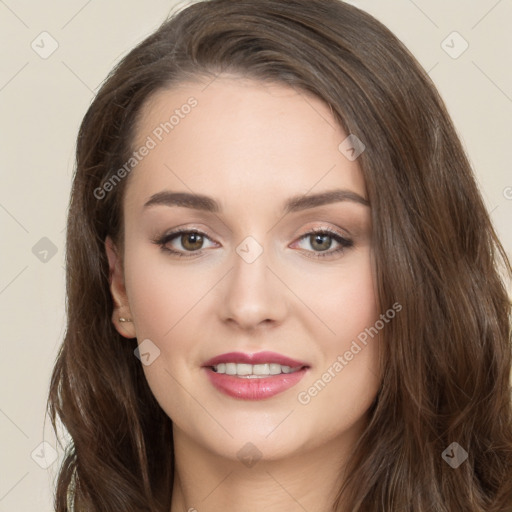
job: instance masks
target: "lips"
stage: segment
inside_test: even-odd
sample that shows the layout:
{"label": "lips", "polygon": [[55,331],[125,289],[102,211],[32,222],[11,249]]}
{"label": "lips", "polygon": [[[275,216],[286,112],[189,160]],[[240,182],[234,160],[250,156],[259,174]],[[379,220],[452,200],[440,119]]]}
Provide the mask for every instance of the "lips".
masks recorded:
{"label": "lips", "polygon": [[214,357],[208,360],[203,366],[206,367],[212,367],[222,363],[242,363],[254,365],[259,364],[272,363],[293,368],[307,366],[307,363],[292,359],[277,353],[267,351],[264,351],[253,354],[248,354],[240,352],[231,352]]}
{"label": "lips", "polygon": [[272,397],[287,390],[299,382],[310,368],[308,364],[273,352],[264,351],[254,354],[248,354],[237,352],[222,354],[208,360],[203,366],[212,385],[219,391],[231,397],[246,400],[260,400]]}

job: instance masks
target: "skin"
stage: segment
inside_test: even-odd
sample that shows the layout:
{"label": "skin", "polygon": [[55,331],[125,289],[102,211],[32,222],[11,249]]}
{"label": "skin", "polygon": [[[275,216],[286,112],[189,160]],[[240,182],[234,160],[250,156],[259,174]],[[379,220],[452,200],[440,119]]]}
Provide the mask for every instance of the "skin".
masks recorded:
{"label": "skin", "polygon": [[[347,458],[368,421],[367,412],[379,389],[378,336],[372,339],[306,406],[298,401],[298,394],[313,385],[351,345],[358,335],[378,319],[372,259],[370,206],[353,201],[341,201],[283,215],[283,204],[290,198],[343,188],[366,198],[365,183],[357,161],[349,161],[337,147],[347,136],[337,124],[329,108],[318,99],[282,85],[271,85],[223,74],[205,88],[205,83],[189,83],[156,93],[145,105],[133,147],[140,147],[156,127],[193,96],[199,104],[138,164],[129,176],[124,201],[125,238],[123,251],[109,239],[105,240],[111,271],[111,290],[115,306],[113,321],[120,333],[127,338],[148,339],[161,351],[151,364],[143,367],[152,393],[173,422],[176,466],[171,512],[186,511],[326,511],[330,509]],[[201,365],[213,356],[234,351],[253,353],[268,349],[307,363],[311,368],[297,385],[271,398],[258,401],[239,400],[223,394],[211,385]],[[207,234],[197,256],[179,258],[163,250],[153,240],[178,227],[195,228]],[[214,213],[167,205],[143,206],[152,195],[165,190],[209,195],[220,203],[221,211]],[[352,246],[335,253],[340,246],[333,238],[326,257],[316,257],[323,249],[308,234],[313,228],[331,229],[354,242]],[[255,239],[264,252],[249,264],[235,250],[248,235]],[[237,454],[243,447],[259,460],[250,468]],[[177,237],[166,246],[186,253],[187,237]],[[134,320],[120,324],[119,316]]]}

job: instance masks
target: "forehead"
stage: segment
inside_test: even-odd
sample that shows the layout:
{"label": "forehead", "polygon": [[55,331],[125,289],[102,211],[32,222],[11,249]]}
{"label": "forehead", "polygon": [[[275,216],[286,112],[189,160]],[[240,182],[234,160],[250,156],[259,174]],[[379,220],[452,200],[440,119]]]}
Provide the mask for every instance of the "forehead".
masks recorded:
{"label": "forehead", "polygon": [[[133,148],[151,147],[131,171],[127,195],[127,201],[138,203],[164,189],[178,189],[182,191],[215,195],[223,201],[234,200],[270,202],[312,190],[319,191],[334,187],[348,188],[361,195],[365,194],[364,179],[356,161],[349,161],[338,148],[347,136],[337,123],[328,105],[314,96],[281,84],[269,84],[242,78],[220,76],[212,82],[183,83],[178,86],[155,93],[145,104],[137,125]],[[226,197],[230,191],[236,191],[238,197]]]}

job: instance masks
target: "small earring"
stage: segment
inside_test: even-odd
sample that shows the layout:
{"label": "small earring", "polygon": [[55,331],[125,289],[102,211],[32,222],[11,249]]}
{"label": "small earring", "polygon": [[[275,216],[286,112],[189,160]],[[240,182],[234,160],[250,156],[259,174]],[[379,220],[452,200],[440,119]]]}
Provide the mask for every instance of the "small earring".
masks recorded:
{"label": "small earring", "polygon": [[128,319],[123,317],[121,317],[119,318],[119,322],[125,323],[123,322],[130,322],[134,321],[132,319]]}

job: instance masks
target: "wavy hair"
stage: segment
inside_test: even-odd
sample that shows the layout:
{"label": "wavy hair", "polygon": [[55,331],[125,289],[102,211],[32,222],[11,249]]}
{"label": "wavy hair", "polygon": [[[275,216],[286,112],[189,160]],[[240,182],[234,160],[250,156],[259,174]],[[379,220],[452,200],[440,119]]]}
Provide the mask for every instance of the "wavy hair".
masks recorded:
{"label": "wavy hair", "polygon": [[[111,323],[113,308],[104,243],[108,235],[122,245],[123,231],[122,204],[125,179],[99,200],[96,193],[130,157],[138,118],[152,93],[187,81],[226,73],[289,86],[314,95],[328,104],[344,132],[356,135],[367,147],[358,160],[364,175],[372,211],[374,259],[380,311],[398,300],[404,309],[382,333],[382,380],[367,427],[356,445],[332,511],[342,511],[341,500],[351,512],[494,512],[512,510],[512,435],[510,306],[505,283],[512,269],[493,228],[468,161],[443,102],[427,74],[398,39],[371,15],[338,0],[214,0],[197,2],[174,14],[133,50],[110,73],[87,112],[80,127],[67,228],[67,330],[52,375],[48,409],[54,430],[59,420],[71,436],[56,484],[55,505],[57,512],[71,510],[94,512],[169,511],[173,478],[172,423],[153,397],[134,352],[136,341],[122,338]],[[456,470],[444,461],[441,453],[456,441],[469,456]]]}

